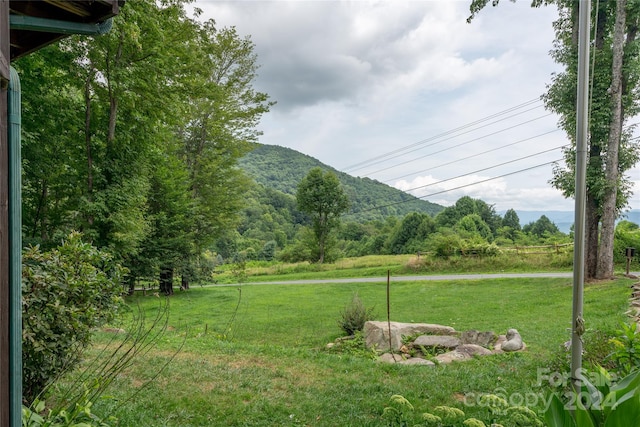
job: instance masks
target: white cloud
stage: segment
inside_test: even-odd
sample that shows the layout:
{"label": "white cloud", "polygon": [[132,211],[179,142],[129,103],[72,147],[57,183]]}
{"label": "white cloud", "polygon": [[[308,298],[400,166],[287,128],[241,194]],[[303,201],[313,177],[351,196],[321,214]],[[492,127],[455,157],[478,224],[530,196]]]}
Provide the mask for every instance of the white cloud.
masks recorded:
{"label": "white cloud", "polygon": [[[215,19],[219,26],[236,26],[240,35],[251,35],[261,67],[255,86],[279,103],[263,118],[260,128],[264,133],[261,142],[293,148],[340,169],[434,137],[538,97],[545,91],[552,74],[560,69],[548,56],[554,36],[552,23],[558,12],[552,7],[530,8],[527,2],[502,2],[481,12],[471,24],[467,24],[468,2],[443,0],[425,1],[221,1],[197,0],[196,5],[203,9],[205,17]],[[550,187],[551,167],[547,166],[520,174],[505,174],[560,158],[558,151],[539,156],[535,153],[565,144],[567,139],[562,132],[546,134],[556,128],[557,118],[547,115],[539,102],[537,109],[431,146],[433,141],[419,145],[420,150],[351,173],[356,176],[367,176],[399,187],[403,178],[409,187],[470,173],[456,183],[468,183],[471,178],[504,177],[496,180],[427,198],[437,203],[450,204],[464,194],[509,208],[537,210],[562,206],[570,210],[573,205]],[[530,160],[486,172],[481,169],[525,156],[532,156]],[[528,140],[502,149],[497,149],[521,140]],[[430,193],[446,185],[429,187]],[[640,199],[633,206],[640,209]]]}

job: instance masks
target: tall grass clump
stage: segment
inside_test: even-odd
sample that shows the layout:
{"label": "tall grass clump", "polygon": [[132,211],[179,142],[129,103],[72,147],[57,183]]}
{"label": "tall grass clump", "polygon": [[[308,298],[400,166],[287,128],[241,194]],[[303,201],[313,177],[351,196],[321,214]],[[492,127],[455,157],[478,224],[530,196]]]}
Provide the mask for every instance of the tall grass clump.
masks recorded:
{"label": "tall grass clump", "polygon": [[373,315],[374,307],[366,307],[356,292],[354,293],[351,302],[342,310],[340,319],[338,323],[341,329],[348,335],[353,335],[357,332],[363,330],[366,321],[373,319]]}

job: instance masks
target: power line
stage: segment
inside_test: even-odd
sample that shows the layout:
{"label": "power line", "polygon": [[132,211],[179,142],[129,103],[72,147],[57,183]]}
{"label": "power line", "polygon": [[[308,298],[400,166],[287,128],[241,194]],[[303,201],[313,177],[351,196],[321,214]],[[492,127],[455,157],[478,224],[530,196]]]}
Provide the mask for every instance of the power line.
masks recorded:
{"label": "power line", "polygon": [[557,128],[556,129],[549,131],[527,138],[523,139],[507,144],[482,152],[465,157],[454,160],[434,166],[426,170],[417,171],[384,181],[383,182],[387,184],[400,179],[413,175],[426,172],[429,172],[436,169],[476,157],[506,148],[515,145],[523,143],[539,137],[547,135],[561,130]]}
{"label": "power line", "polygon": [[519,161],[532,158],[533,157],[563,148],[568,146],[568,144],[564,144],[566,145],[559,146],[539,152],[508,161],[488,167],[477,170],[453,177],[431,183],[416,187],[404,190],[401,190],[408,193],[409,192],[419,189],[450,181],[477,173],[482,172]]}
{"label": "power line", "polygon": [[552,161],[540,164],[527,168],[519,170],[509,173],[489,178],[471,183],[448,189],[421,196],[413,196],[414,198],[380,206],[376,206],[365,210],[349,213],[351,214],[364,213],[397,205],[414,201],[416,199],[423,199],[437,195],[472,186],[521,173],[552,164],[562,160],[563,159],[557,159]]}
{"label": "power line", "polygon": [[[529,120],[482,136],[436,151],[429,153],[425,155],[392,165],[369,173],[363,176],[368,176],[410,163],[423,159],[427,157],[457,148],[496,135],[530,123],[552,115],[552,112]],[[438,142],[428,146],[432,146],[456,137],[459,135],[457,135]]]}
{"label": "power line", "polygon": [[[368,165],[379,163],[379,160],[401,153],[426,143],[463,130],[492,119],[529,106],[537,102],[541,102],[540,98],[535,98],[497,113],[490,115],[475,121],[458,127],[434,136],[430,137],[409,145],[354,164],[343,169],[345,172],[350,171],[358,170]],[[476,128],[476,130],[507,119],[541,107],[541,105],[516,114]],[[469,130],[461,134],[472,132],[474,130]]]}

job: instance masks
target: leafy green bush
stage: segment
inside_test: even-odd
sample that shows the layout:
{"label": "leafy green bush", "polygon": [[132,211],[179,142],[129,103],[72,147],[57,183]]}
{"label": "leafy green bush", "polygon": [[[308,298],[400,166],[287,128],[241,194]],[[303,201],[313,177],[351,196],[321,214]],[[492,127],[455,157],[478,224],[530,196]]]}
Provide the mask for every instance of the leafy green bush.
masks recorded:
{"label": "leafy green bush", "polygon": [[365,322],[373,318],[373,312],[374,308],[372,307],[367,308],[357,294],[354,294],[350,303],[345,307],[341,313],[341,317],[338,322],[339,325],[344,332],[348,335],[353,335],[358,331],[362,331],[364,327]]}
{"label": "leafy green bush", "polygon": [[581,378],[582,386],[580,393],[570,392],[563,395],[569,401],[564,401],[557,393],[553,393],[545,414],[545,421],[549,427],[619,427],[636,426],[640,417],[640,371],[636,371],[616,382],[604,368],[600,368],[591,375],[592,379]]}
{"label": "leafy green bush", "polygon": [[114,319],[122,303],[122,292],[121,281],[124,271],[120,265],[114,262],[109,255],[82,241],[80,233],[72,233],[59,247],[44,253],[37,247],[26,248],[23,255],[23,281],[22,286],[23,306],[23,395],[25,400],[30,402],[39,395],[46,385],[67,369],[71,369],[78,363],[81,352],[90,342],[92,330]]}
{"label": "leafy green bush", "polygon": [[378,360],[378,355],[374,348],[367,348],[365,340],[363,335],[360,331],[356,331],[353,335],[353,339],[342,339],[336,342],[336,344],[329,348],[328,351],[334,353],[338,353],[344,355],[349,355],[362,358],[374,360]]}
{"label": "leafy green bush", "polygon": [[110,424],[101,419],[91,412],[92,403],[86,400],[81,403],[76,404],[74,408],[70,410],[53,411],[49,410],[46,415],[41,415],[45,410],[45,401],[36,401],[33,409],[25,406],[22,407],[22,427],[109,427]]}
{"label": "leafy green bush", "polygon": [[640,332],[639,334],[637,323],[632,322],[628,324],[623,323],[621,329],[617,331],[616,337],[610,339],[611,344],[615,347],[613,351],[608,357],[614,364],[616,373],[622,376],[625,376],[636,370],[640,369]]}
{"label": "leafy green bush", "polygon": [[[640,227],[634,223],[626,220],[619,222],[615,229],[614,238],[614,259],[616,262],[626,264],[626,248],[631,247],[635,248],[637,254],[640,249]],[[637,262],[638,255],[636,255],[636,260]]]}

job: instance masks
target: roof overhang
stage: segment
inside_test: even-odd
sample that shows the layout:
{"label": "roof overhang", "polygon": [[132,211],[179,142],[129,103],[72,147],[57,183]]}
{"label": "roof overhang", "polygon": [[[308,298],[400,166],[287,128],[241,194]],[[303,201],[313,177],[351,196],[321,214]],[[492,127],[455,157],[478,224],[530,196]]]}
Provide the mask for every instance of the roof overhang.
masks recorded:
{"label": "roof overhang", "polygon": [[10,57],[11,61],[32,52],[76,32],[72,30],[81,26],[86,28],[93,25],[99,26],[112,17],[118,14],[120,7],[124,4],[124,0],[9,0],[10,17],[13,23],[10,30]]}

